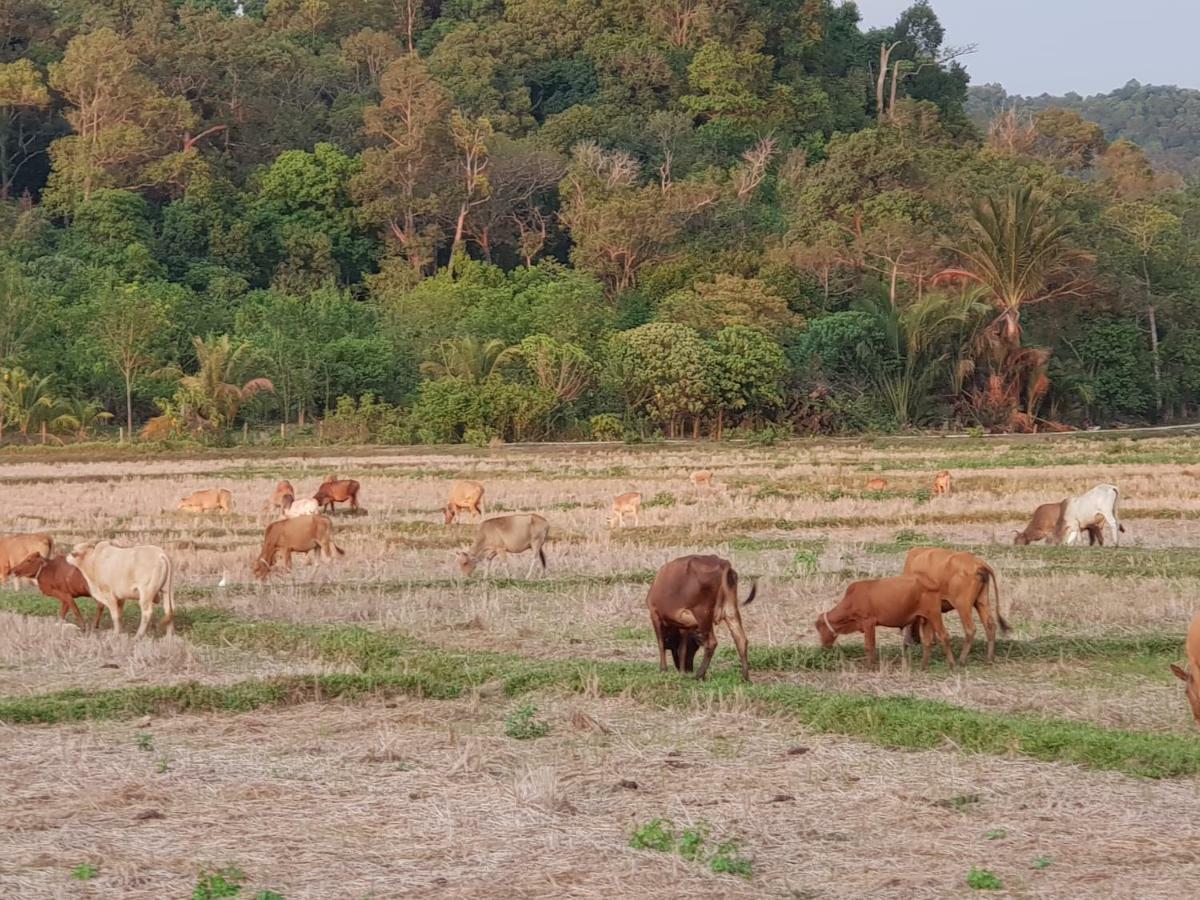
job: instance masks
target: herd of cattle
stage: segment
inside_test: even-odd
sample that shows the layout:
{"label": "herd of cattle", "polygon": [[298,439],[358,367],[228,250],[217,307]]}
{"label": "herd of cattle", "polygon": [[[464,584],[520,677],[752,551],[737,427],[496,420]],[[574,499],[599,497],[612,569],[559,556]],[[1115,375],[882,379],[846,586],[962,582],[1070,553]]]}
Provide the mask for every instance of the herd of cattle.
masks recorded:
{"label": "herd of cattle", "polygon": [[[988,663],[994,661],[996,630],[1010,631],[1002,614],[996,573],[987,562],[968,552],[934,547],[911,548],[899,576],[850,583],[838,604],[818,617],[814,626],[822,647],[831,648],[839,635],[862,633],[869,663],[877,668],[876,628],[900,628],[906,644],[922,642],[922,668],[927,668],[934,638],[942,645],[950,669],[956,665],[942,613],[957,611],[965,634],[957,664],[965,665],[974,640],[976,612],[985,629]],[[137,600],[141,611],[137,637],[146,633],[156,604],[162,604],[164,633],[173,633],[174,603],[171,560],[163,549],[150,545],[126,547],[105,541],[76,545],[68,555],[53,555],[53,538],[42,533],[0,537],[0,579],[11,576],[33,580],[44,595],[59,600],[61,621],[70,610],[81,627],[85,624],[76,599],[96,600],[95,629],[107,609],[117,633],[125,601]],[[748,644],[739,609],[756,598],[757,583],[739,603],[737,574],[730,562],[714,555],[689,555],[665,563],[652,582],[646,600],[659,651],[660,668],[666,672],[668,651],[678,671],[693,673],[695,653],[703,646],[705,653],[695,676],[704,679],[718,644],[714,628],[724,622],[737,649],[743,680],[749,681]],[[250,567],[256,579],[264,580],[279,563],[289,572],[292,555],[318,551],[317,561],[345,553],[334,541],[331,513],[339,502],[358,512],[359,482],[329,475],[311,498],[297,501],[292,483],[281,480],[267,502],[267,510],[280,516],[266,527],[262,549]],[[545,572],[549,522],[539,514],[514,514],[484,518],[484,486],[474,481],[455,481],[443,510],[446,525],[467,514],[480,518],[474,543],[456,556],[459,570],[468,576],[483,562],[488,574],[497,557],[508,568],[508,555],[532,552],[528,578],[539,563]],[[1013,538],[1017,546],[1040,542],[1074,545],[1087,533],[1089,544],[1104,544],[1104,531],[1109,528],[1115,545],[1124,531],[1118,512],[1119,490],[1104,483],[1082,495],[1037,507],[1030,523]],[[1200,612],[1191,623],[1187,639],[1188,668],[1171,665],[1172,672],[1184,682],[1195,719],[1200,723]],[[179,502],[180,511],[229,513],[233,505],[228,489],[198,490]],[[639,525],[642,494],[628,491],[612,499],[609,527],[623,527],[628,514]],[[693,472],[688,478],[694,487],[723,492],[709,470]],[[951,473],[942,470],[934,478],[933,495],[951,494]],[[866,487],[877,491],[887,488],[884,479],[871,479]]]}

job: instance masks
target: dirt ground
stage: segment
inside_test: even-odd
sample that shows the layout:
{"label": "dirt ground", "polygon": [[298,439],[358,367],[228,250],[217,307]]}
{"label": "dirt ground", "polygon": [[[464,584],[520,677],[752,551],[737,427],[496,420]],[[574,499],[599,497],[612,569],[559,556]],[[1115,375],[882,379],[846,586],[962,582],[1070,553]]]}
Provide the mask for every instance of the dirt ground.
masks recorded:
{"label": "dirt ground", "polygon": [[[266,890],[293,898],[628,896],[967,897],[972,867],[995,873],[1008,897],[1175,897],[1200,875],[1200,830],[1195,777],[1152,781],[1058,764],[966,753],[949,743],[930,751],[900,751],[817,733],[730,694],[721,701],[668,712],[625,698],[545,692],[515,699],[492,693],[451,701],[402,699],[317,703],[231,715],[185,715],[40,726],[0,725],[0,895],[18,897],[188,897],[203,874],[234,865],[245,873],[244,897]],[[977,546],[999,572],[1003,608],[1018,641],[1181,635],[1195,609],[1200,537],[1200,441],[1173,439],[1024,446],[982,442],[796,444],[778,447],[517,447],[475,452],[395,451],[301,457],[7,462],[0,466],[7,531],[49,531],[61,547],[98,538],[165,546],[178,568],[179,608],[208,607],[251,619],[396,630],[439,647],[553,659],[656,660],[644,604],[647,578],[667,560],[689,552],[718,552],[759,582],[759,599],[743,613],[752,648],[816,647],[813,623],[853,579],[898,573],[907,546],[929,540]],[[882,671],[866,672],[857,656],[827,670],[755,671],[755,679],[872,696],[896,694],[990,711],[1043,715],[1152,734],[1196,734],[1181,688],[1158,657],[1000,657],[995,665],[924,673],[900,661],[898,636],[884,634]],[[326,660],[193,642],[84,632],[47,618],[0,611],[0,698],[186,683],[221,685],[261,678],[352,671]],[[363,515],[335,514],[336,539],[347,557],[323,566],[301,564],[260,587],[249,576],[269,516],[262,505],[280,477],[309,495],[327,471],[360,480]],[[471,542],[474,523],[443,526],[440,508],[456,476],[483,481],[487,512],[538,511],[550,519],[549,571],[524,581],[527,557],[513,559],[513,579],[459,578],[453,553]],[[1032,508],[1104,482],[1121,486],[1122,546],[1055,552],[1010,545]],[[702,859],[630,847],[631,835],[658,818],[703,837]],[[231,489],[235,508],[228,516],[179,513],[178,498],[206,486]],[[644,494],[640,527],[609,529],[608,502],[628,489]],[[551,730],[533,741],[506,737],[506,721],[528,703]],[[752,878],[712,872],[706,860],[720,847],[752,866]],[[947,467],[956,475],[951,497],[928,497],[933,473]],[[686,475],[703,467],[716,472],[717,489],[693,488]],[[864,490],[875,476],[890,482],[882,493]]]}

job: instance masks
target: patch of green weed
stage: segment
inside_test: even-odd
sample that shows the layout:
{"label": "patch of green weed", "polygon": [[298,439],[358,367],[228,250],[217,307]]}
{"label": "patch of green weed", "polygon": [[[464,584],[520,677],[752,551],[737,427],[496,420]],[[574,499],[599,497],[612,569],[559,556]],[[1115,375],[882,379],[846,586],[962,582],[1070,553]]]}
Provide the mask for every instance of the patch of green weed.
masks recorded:
{"label": "patch of green weed", "polygon": [[999,878],[990,870],[974,867],[972,867],[967,876],[967,882],[968,886],[975,890],[1003,890],[1003,885]]}
{"label": "patch of green weed", "polygon": [[528,740],[543,737],[550,733],[551,728],[550,724],[535,718],[537,710],[531,705],[523,705],[505,719],[505,734],[513,739],[522,740]]}

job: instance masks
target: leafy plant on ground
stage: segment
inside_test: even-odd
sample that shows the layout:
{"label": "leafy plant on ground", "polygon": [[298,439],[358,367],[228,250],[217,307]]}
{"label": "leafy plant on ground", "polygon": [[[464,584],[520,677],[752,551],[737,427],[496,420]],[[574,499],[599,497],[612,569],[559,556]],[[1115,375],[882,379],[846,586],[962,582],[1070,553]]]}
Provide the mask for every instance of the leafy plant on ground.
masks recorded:
{"label": "leafy plant on ground", "polygon": [[732,840],[721,843],[709,861],[709,869],[715,873],[736,875],[745,878],[752,878],[752,863],[749,858],[740,854],[738,842]]}
{"label": "leafy plant on ground", "polygon": [[931,538],[921,532],[911,529],[905,528],[897,532],[893,541],[898,545],[903,546],[918,546],[932,543]]}
{"label": "leafy plant on ground", "polygon": [[975,867],[972,867],[967,876],[967,883],[970,888],[977,890],[1003,890],[1003,885],[999,878],[989,870]]}
{"label": "leafy plant on ground", "polygon": [[98,874],[98,869],[94,866],[88,863],[84,863],[73,868],[70,876],[74,879],[84,881],[94,879]]}
{"label": "leafy plant on ground", "polygon": [[659,818],[656,818],[634,830],[630,840],[630,846],[635,849],[671,852],[675,843],[675,838],[673,827],[670,822]]}
{"label": "leafy plant on ground", "polygon": [[535,719],[537,709],[531,705],[523,705],[505,719],[505,735],[518,740],[526,740],[540,738],[550,733],[551,727],[549,723]]}
{"label": "leafy plant on ground", "polygon": [[676,506],[677,500],[674,494],[667,492],[660,492],[643,505],[646,507],[660,507],[669,508]]}
{"label": "leafy plant on ground", "polygon": [[1007,837],[1007,833],[1006,829],[1000,828],[992,829],[986,832],[985,837],[989,840],[998,840]]}
{"label": "leafy plant on ground", "polygon": [[192,900],[215,900],[219,898],[231,897],[239,894],[246,879],[245,873],[236,867],[228,866],[215,872],[206,871],[202,873],[192,893]]}
{"label": "leafy plant on ground", "polygon": [[149,752],[153,750],[153,736],[149,733],[142,732],[135,737],[137,749],[143,752]]}
{"label": "leafy plant on ground", "polygon": [[1052,863],[1052,858],[1045,856],[1040,856],[1033,861],[1032,866],[1035,870],[1043,870],[1049,867]]}

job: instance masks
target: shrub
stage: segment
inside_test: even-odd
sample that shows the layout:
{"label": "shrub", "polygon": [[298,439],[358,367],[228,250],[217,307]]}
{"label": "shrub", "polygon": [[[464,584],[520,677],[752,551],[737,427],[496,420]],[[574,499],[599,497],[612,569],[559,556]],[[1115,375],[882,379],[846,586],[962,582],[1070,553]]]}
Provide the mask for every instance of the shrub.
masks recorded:
{"label": "shrub", "polygon": [[530,705],[524,705],[511,714],[505,721],[505,734],[513,739],[522,740],[528,740],[543,737],[550,733],[551,728],[549,723],[535,719],[537,709]]}
{"label": "shrub", "polygon": [[412,433],[403,410],[395,406],[378,400],[373,392],[366,392],[357,401],[347,395],[339,397],[334,411],[326,416],[322,423],[322,431],[324,440],[336,443],[411,443]]}
{"label": "shrub", "polygon": [[599,441],[619,441],[623,438],[625,429],[621,419],[613,414],[606,413],[592,416],[589,421],[589,429],[592,439]]}
{"label": "shrub", "polygon": [[972,867],[967,876],[967,882],[968,886],[975,890],[1002,890],[1003,886],[1001,881],[995,874],[988,870],[975,867]]}
{"label": "shrub", "polygon": [[630,840],[630,846],[635,849],[653,850],[661,852],[669,852],[674,848],[675,838],[673,828],[670,822],[657,818],[634,830]]}

